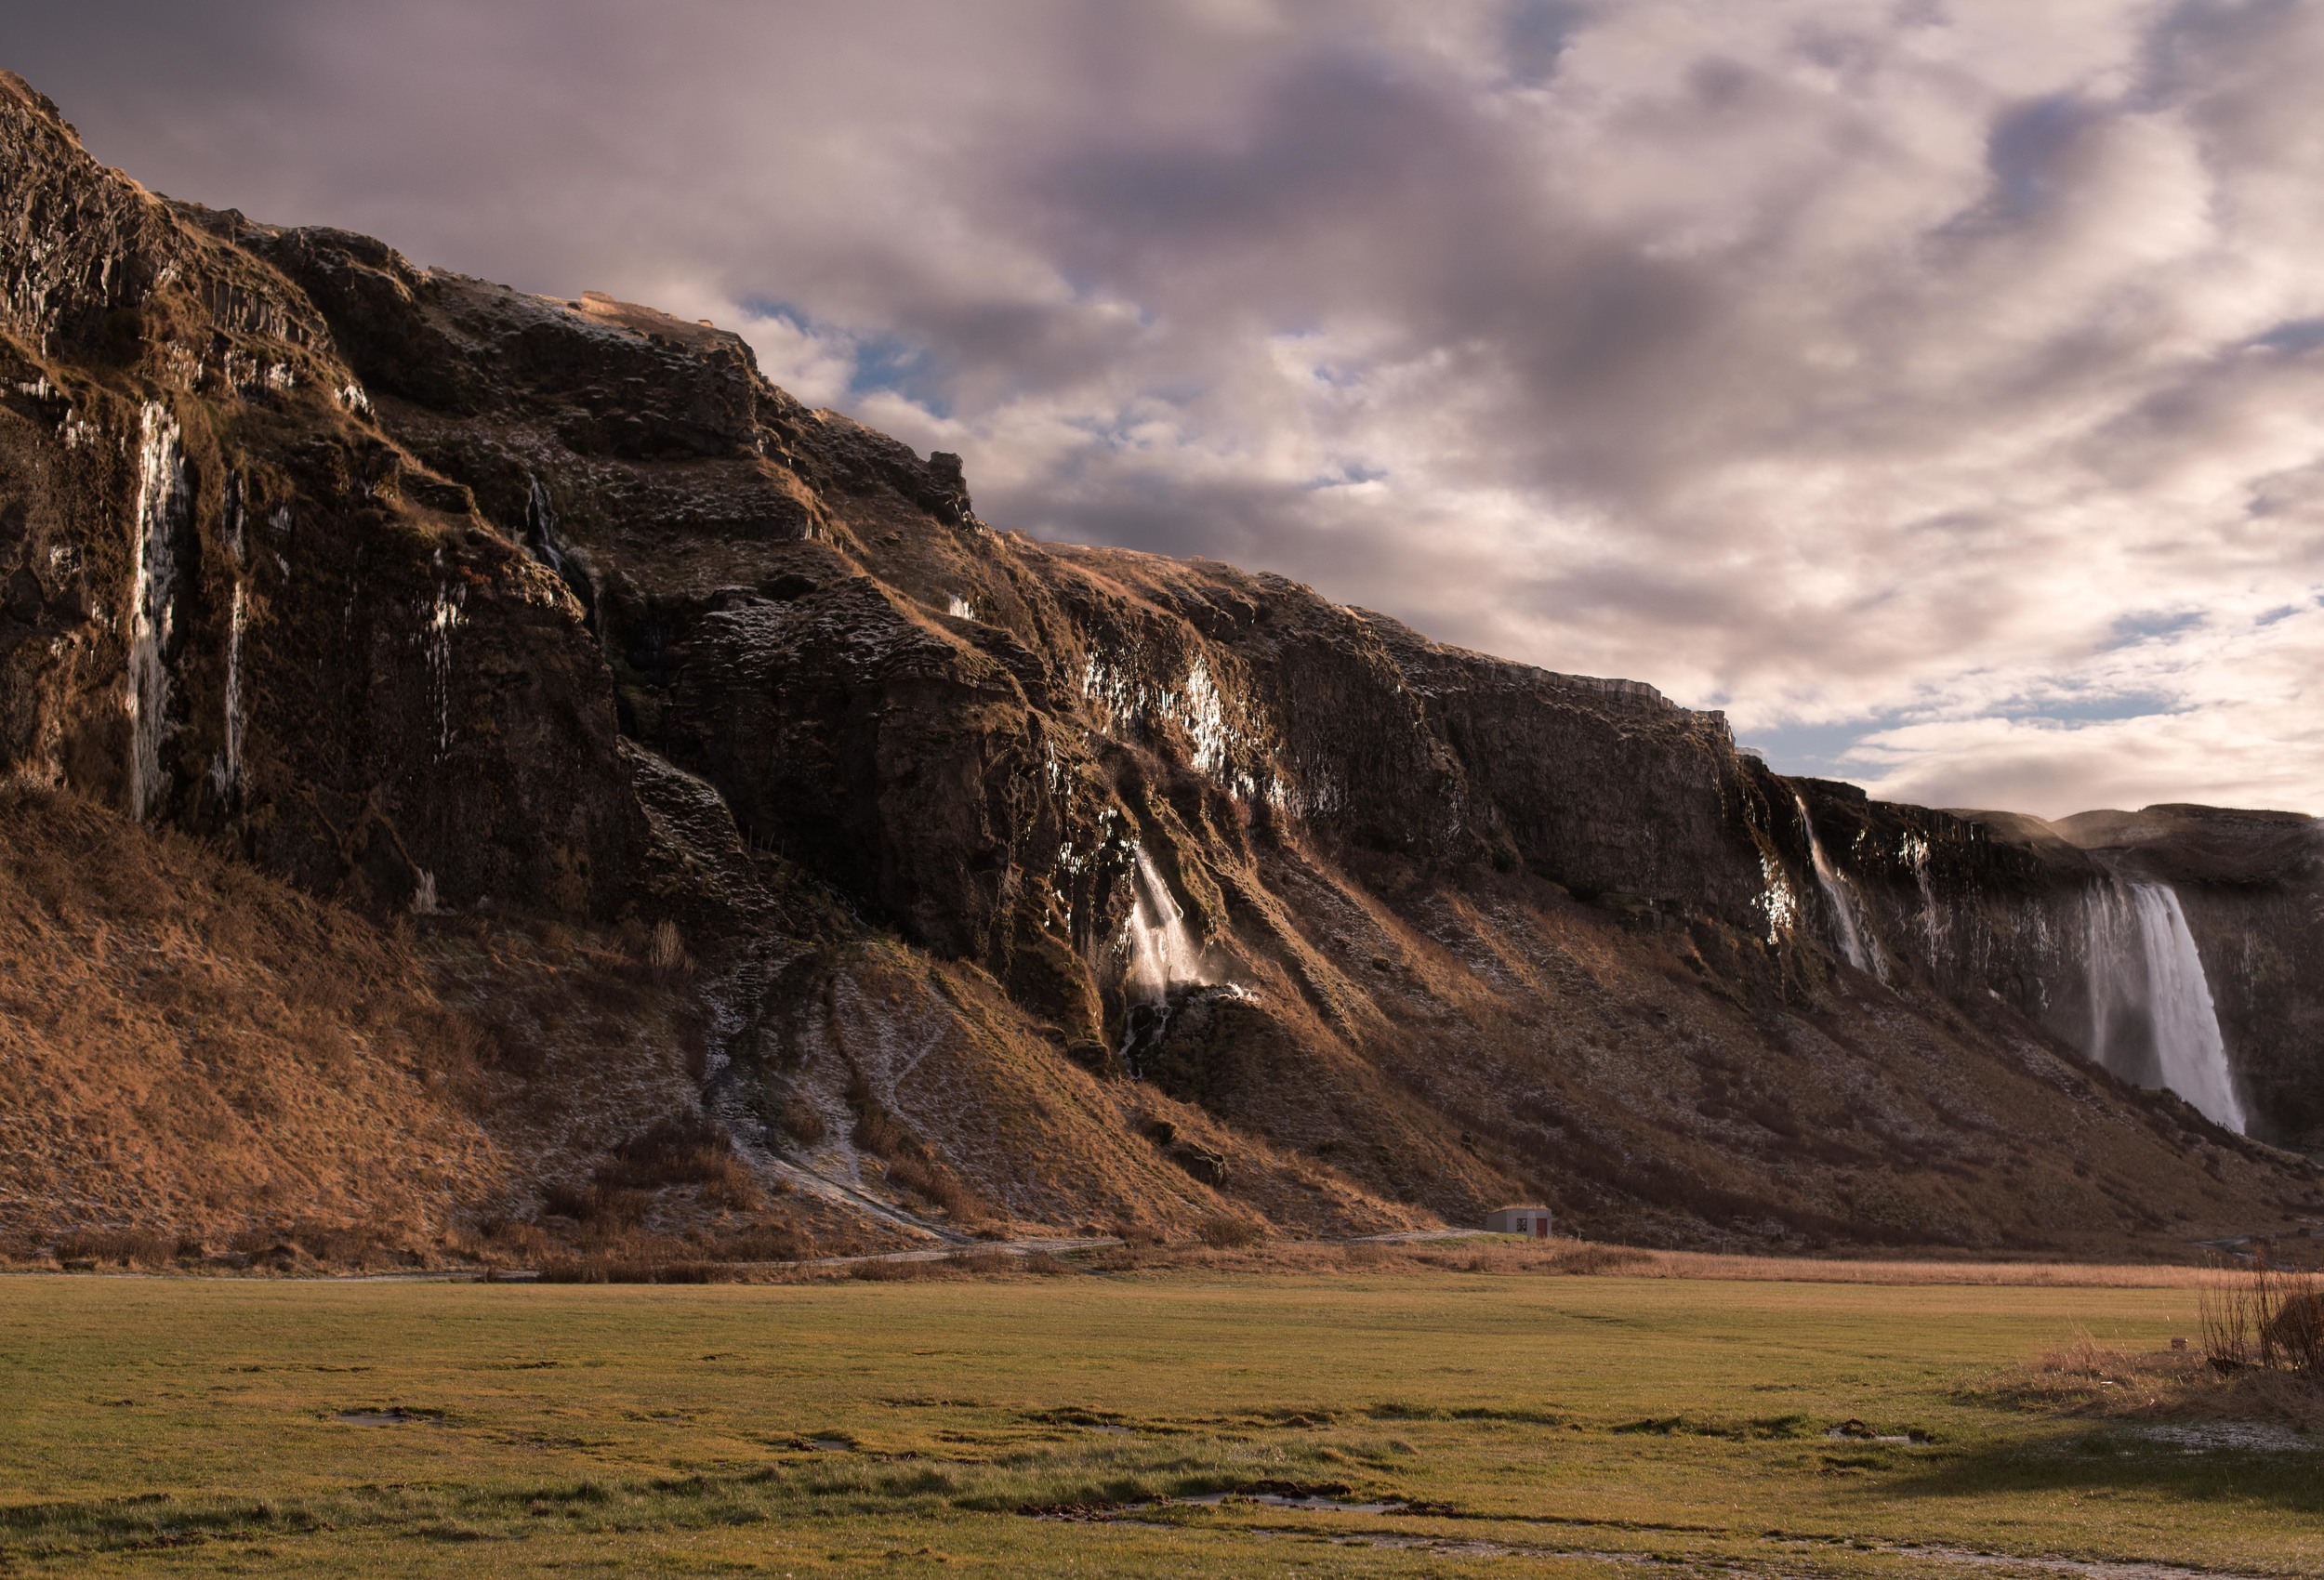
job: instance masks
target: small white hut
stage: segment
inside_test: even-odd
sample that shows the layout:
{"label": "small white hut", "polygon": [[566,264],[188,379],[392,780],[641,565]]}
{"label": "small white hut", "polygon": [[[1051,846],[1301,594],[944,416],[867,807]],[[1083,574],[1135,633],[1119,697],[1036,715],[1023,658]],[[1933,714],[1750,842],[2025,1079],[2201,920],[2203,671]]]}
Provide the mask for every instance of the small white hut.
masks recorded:
{"label": "small white hut", "polygon": [[1538,1206],[1511,1206],[1493,1211],[1488,1215],[1487,1228],[1490,1232],[1523,1234],[1545,1240],[1552,1234],[1552,1216],[1549,1208]]}

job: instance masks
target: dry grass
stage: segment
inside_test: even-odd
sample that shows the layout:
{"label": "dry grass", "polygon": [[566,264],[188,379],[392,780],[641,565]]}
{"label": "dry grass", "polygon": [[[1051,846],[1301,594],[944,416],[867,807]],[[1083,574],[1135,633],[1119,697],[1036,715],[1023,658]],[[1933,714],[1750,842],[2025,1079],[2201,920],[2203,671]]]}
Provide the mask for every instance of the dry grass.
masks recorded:
{"label": "dry grass", "polygon": [[[69,796],[12,786],[0,791],[0,1253],[23,1261],[106,1269],[319,1272],[481,1262],[490,1267],[760,1260],[882,1248],[883,1240],[834,1208],[772,1198],[698,1107],[704,1032],[693,988],[606,938],[536,919],[455,917],[386,927],[305,896],[181,836],[152,833]],[[536,1223],[545,1180],[567,1220]]]}
{"label": "dry grass", "polygon": [[2250,1370],[2287,1374],[2324,1399],[2324,1271],[2281,1264],[2269,1247],[2262,1244],[2250,1266],[2217,1267],[2201,1286],[2201,1314],[2206,1359],[2223,1376]]}
{"label": "dry grass", "polygon": [[2036,1361],[1996,1377],[1987,1391],[2000,1400],[2080,1416],[2142,1422],[2257,1422],[2289,1427],[2303,1433],[2324,1429],[2324,1390],[2293,1373],[2251,1367],[2223,1375],[2198,1346],[2172,1350],[2131,1350],[2102,1345],[2085,1330],[2067,1344],[2045,1352]]}
{"label": "dry grass", "polygon": [[1652,1251],[1631,1271],[1635,1275],[1739,1280],[1912,1285],[1993,1285],[2094,1288],[2199,1288],[2201,1268],[2160,1263],[2087,1263],[2065,1261],[1863,1260]]}
{"label": "dry grass", "polygon": [[[121,1257],[88,1235],[147,1235],[176,1239],[225,1239],[259,1226],[395,1224],[407,1246],[427,1246],[461,1205],[500,1187],[507,1162],[466,1110],[479,1076],[476,1034],[436,999],[411,949],[382,930],[218,857],[188,837],[151,835],[73,797],[15,786],[0,791],[0,955],[9,967],[0,995],[0,1239],[31,1248],[73,1240],[82,1254]],[[159,1240],[129,1247],[127,1260],[161,1261]]]}
{"label": "dry grass", "polygon": [[1081,1270],[1046,1252],[1018,1253],[986,1245],[944,1256],[853,1262],[839,1268],[813,1267],[799,1269],[786,1276],[780,1273],[763,1280],[772,1283],[823,1283],[835,1278],[871,1283],[905,1283],[949,1279],[979,1279],[1059,1276]]}
{"label": "dry grass", "polygon": [[1090,1263],[1115,1272],[1197,1267],[1252,1271],[1351,1271],[1397,1273],[1430,1271],[1507,1275],[1616,1276],[1641,1278],[1856,1284],[2199,1289],[2207,1274],[2201,1268],[2164,1265],[1878,1260],[1751,1257],[1662,1250],[1565,1239],[1538,1241],[1484,1235],[1446,1240],[1341,1244],[1255,1239],[1241,1245],[1159,1239],[1149,1231],[1120,1236],[1129,1243],[1089,1255]]}
{"label": "dry grass", "polygon": [[539,1270],[542,1283],[577,1284],[703,1284],[736,1282],[740,1274],[731,1264],[711,1261],[643,1259],[636,1260],[601,1255],[552,1258]]}

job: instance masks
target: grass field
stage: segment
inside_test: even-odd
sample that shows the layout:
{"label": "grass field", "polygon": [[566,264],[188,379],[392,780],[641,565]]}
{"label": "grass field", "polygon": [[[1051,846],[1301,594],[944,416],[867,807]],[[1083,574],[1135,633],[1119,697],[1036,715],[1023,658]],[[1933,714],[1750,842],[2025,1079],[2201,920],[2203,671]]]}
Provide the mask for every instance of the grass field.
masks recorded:
{"label": "grass field", "polygon": [[[584,1574],[646,1573],[1505,1574],[1637,1573],[1641,1564],[1802,1575],[1997,1572],[1967,1555],[2159,1560],[2212,1572],[2324,1576],[2324,1459],[2292,1437],[2096,1419],[2009,1401],[2004,1376],[2080,1331],[2124,1350],[2160,1350],[2197,1320],[2190,1288],[1919,1285],[1433,1273],[1237,1276],[1186,1272],[751,1287],[482,1285],[63,1277],[0,1278],[0,1573]],[[1372,1513],[1257,1502],[1155,1503],[1235,1490],[1413,1505]]]}

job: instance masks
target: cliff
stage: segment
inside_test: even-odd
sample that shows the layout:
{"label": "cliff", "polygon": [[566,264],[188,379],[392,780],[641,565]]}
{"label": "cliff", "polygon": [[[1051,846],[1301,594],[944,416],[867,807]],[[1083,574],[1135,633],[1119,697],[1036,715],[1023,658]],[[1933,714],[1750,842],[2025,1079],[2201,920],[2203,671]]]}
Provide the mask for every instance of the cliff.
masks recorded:
{"label": "cliff", "polygon": [[[979,520],[962,470],[773,388],[738,336],[599,296],[550,300],[416,265],[366,237],[277,227],[157,197],[91,161],[47,101],[0,79],[0,752],[33,819],[112,815],[165,872],[172,837],[388,940],[406,997],[469,1028],[489,1097],[449,1090],[436,1123],[469,1125],[479,1162],[408,1186],[459,1232],[568,1235],[669,1126],[693,1126],[733,1171],[630,1205],[697,1238],[778,1220],[792,1241],[1121,1225],[1177,1231],[1221,1216],[1311,1233],[1472,1221],[1506,1198],[1544,1197],[1590,1234],[1688,1244],[1933,1246],[2082,1253],[2273,1230],[2315,1205],[2315,1167],[2141,1086],[2136,1016],[2178,979],[2115,971],[2108,897],[2167,884],[2197,944],[2251,1130],[2295,1140],[2324,1113],[2315,1026],[2315,833],[2309,821],[2160,808],[2106,832],[1871,803],[1849,787],[1774,776],[1724,727],[1632,682],[1562,676],[1450,648],[1273,575],[1033,541]],[[600,1078],[611,1033],[559,1007],[557,978],[632,981],[658,1085],[625,1095]],[[0,1203],[30,1241],[94,1222],[191,1222],[163,1180],[86,1205],[28,1188]],[[219,1225],[308,1209],[254,1190],[205,1209]],[[33,1005],[0,1012],[60,1068]],[[287,1190],[317,1212],[361,1214],[313,1180]],[[392,1114],[366,1120],[381,1150],[406,1143]],[[584,1110],[549,1146],[536,1116]],[[502,1016],[523,960],[522,1030]]]}

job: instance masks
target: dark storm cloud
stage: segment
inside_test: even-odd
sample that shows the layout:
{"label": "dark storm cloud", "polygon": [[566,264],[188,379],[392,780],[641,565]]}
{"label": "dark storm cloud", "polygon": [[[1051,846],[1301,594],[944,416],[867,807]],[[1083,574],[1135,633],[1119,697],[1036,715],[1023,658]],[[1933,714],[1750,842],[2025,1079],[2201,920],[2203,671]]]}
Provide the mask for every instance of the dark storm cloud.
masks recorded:
{"label": "dark storm cloud", "polygon": [[1766,737],[1904,795],[2058,811],[2106,799],[2240,798],[2324,810],[2308,678],[2324,646],[2324,207],[2308,153],[2324,138],[2324,18],[2291,3],[1958,3],[1226,0],[640,6],[614,0],[244,4],[11,7],[7,61],[65,104],[100,156],[178,195],[382,234],[418,258],[549,292],[602,288],[742,328],[776,378],[919,443],[966,452],[981,508],[1002,525],[1275,568],[1449,639],[1559,668],[1636,675]]}

